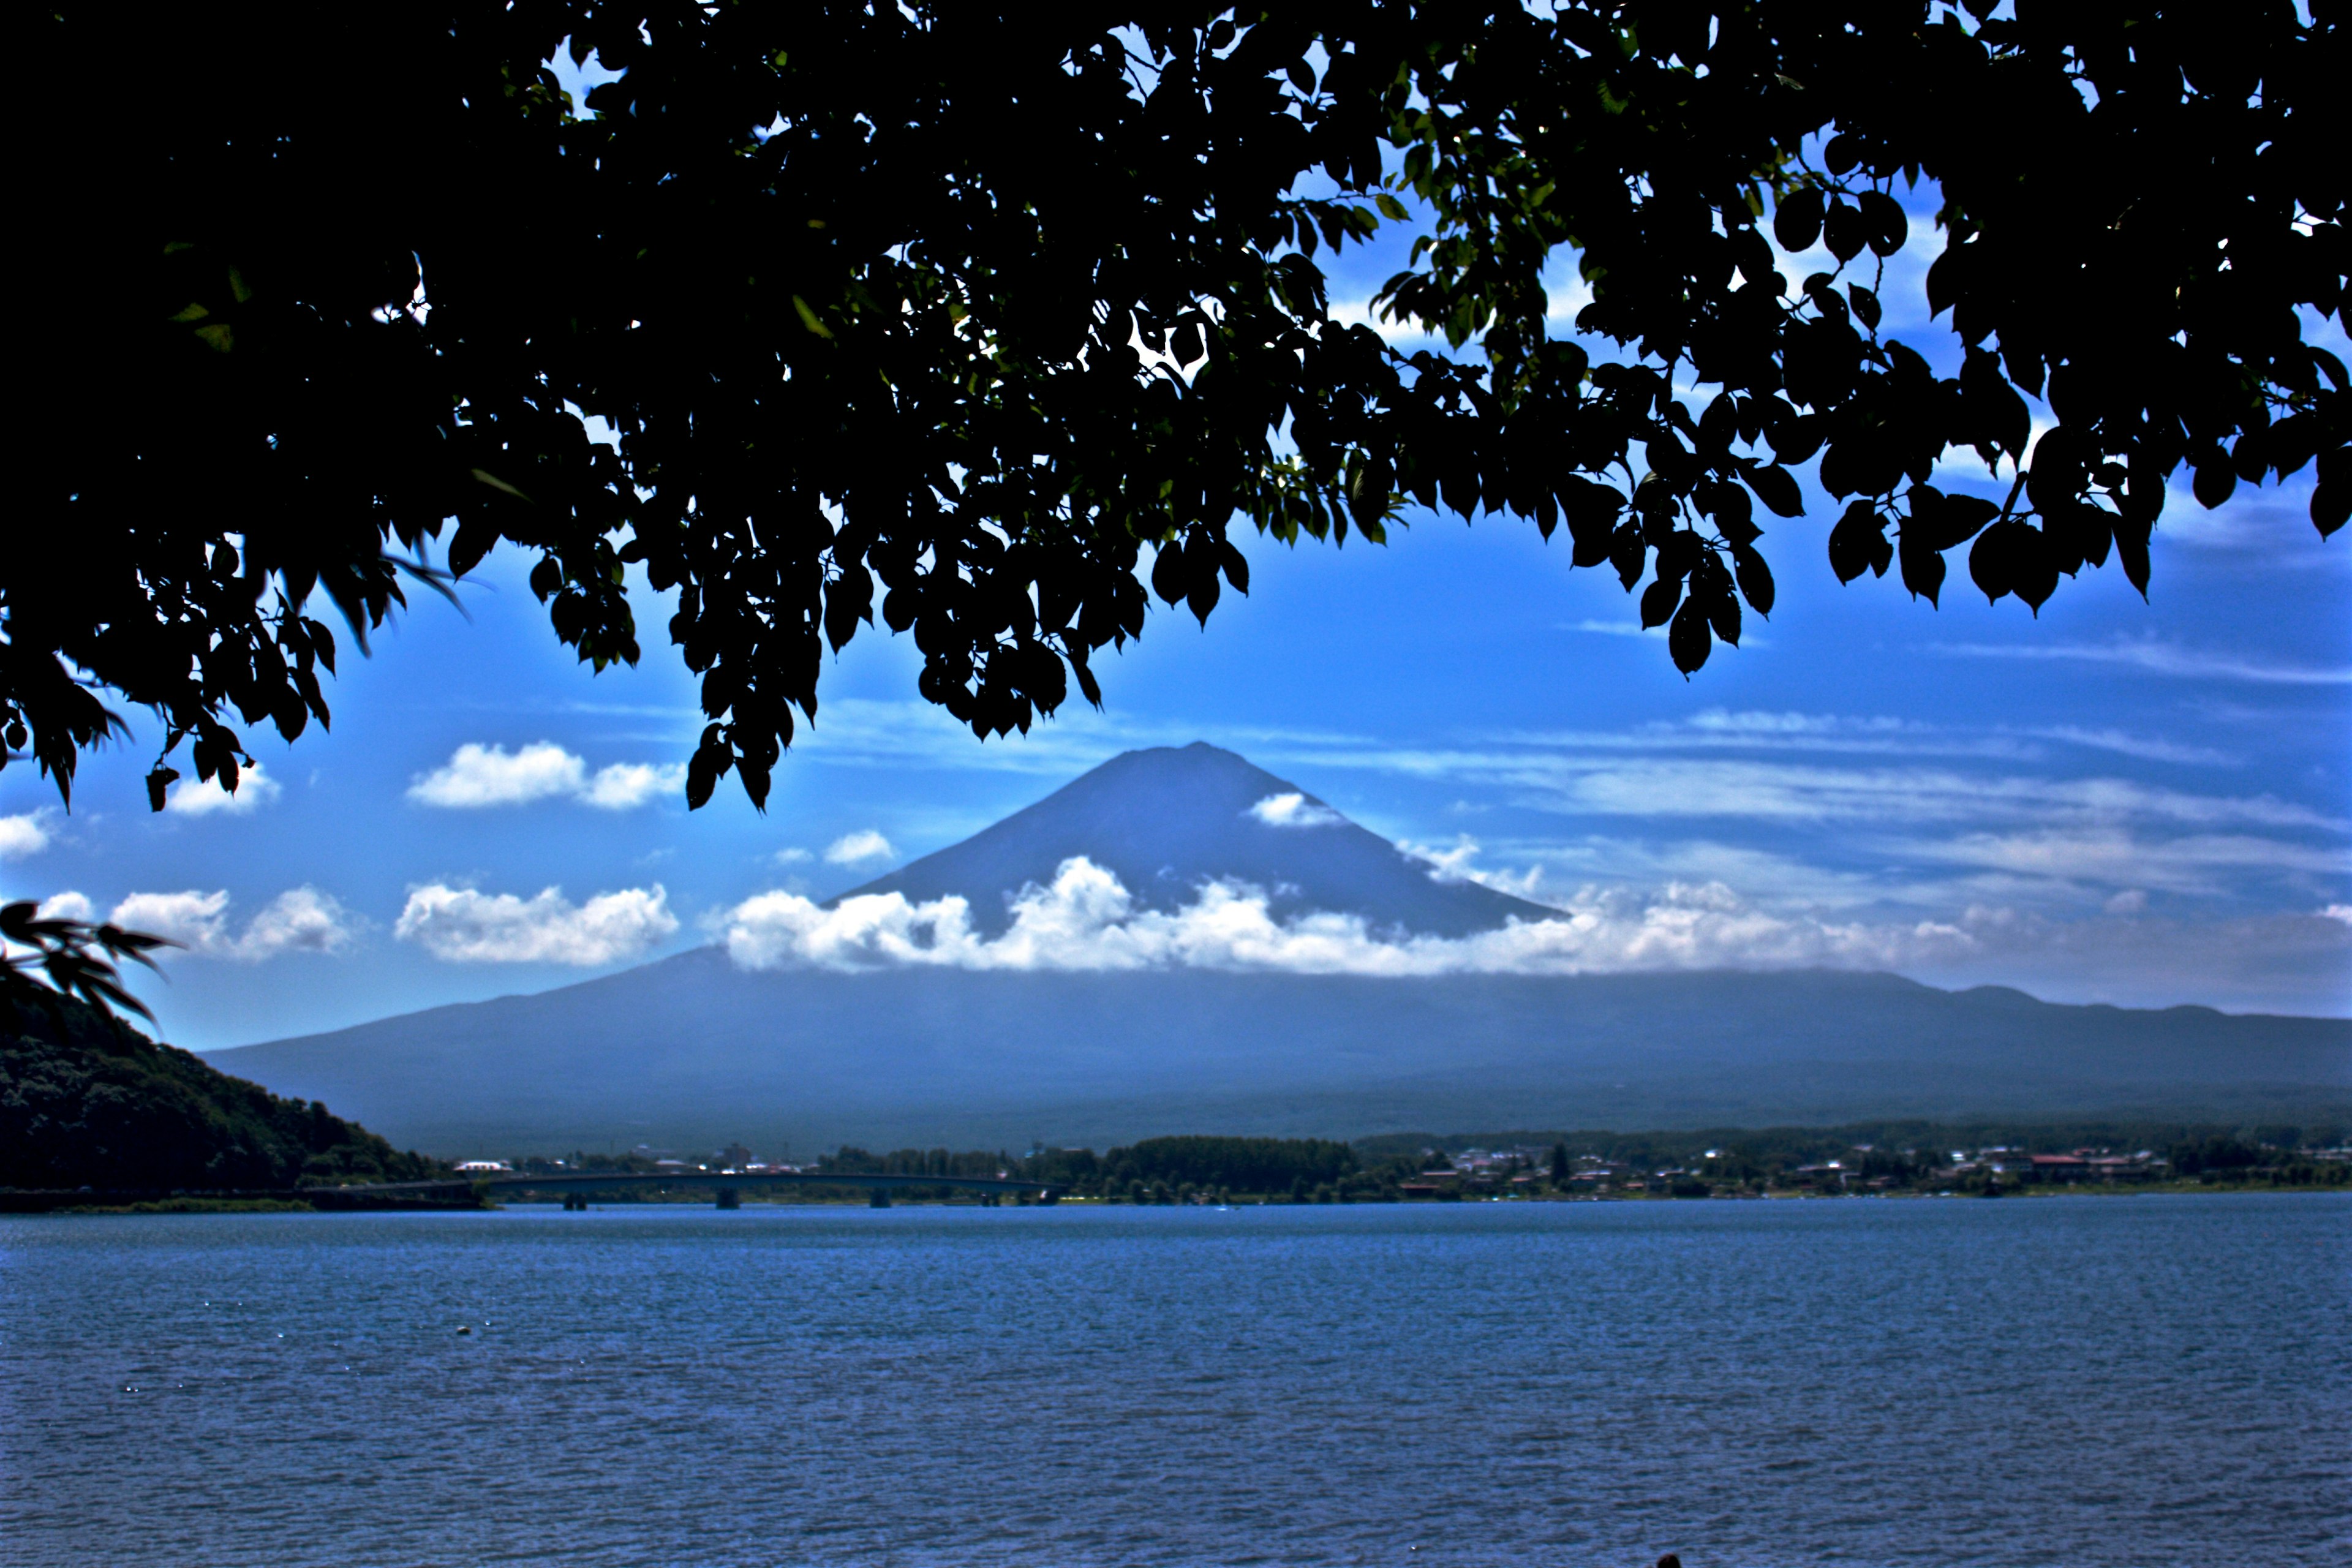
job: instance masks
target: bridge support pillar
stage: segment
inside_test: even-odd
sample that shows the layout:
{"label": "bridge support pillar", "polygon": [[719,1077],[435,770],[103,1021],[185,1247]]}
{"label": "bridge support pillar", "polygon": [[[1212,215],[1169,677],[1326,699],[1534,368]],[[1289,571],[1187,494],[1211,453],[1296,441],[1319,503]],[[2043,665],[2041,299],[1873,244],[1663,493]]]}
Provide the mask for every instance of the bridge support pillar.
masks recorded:
{"label": "bridge support pillar", "polygon": [[717,1190],[715,1206],[721,1210],[735,1210],[740,1207],[740,1191],[733,1187],[721,1187]]}
{"label": "bridge support pillar", "polygon": [[875,1209],[886,1209],[891,1207],[891,1202],[887,1189],[879,1186],[870,1189],[869,1206]]}

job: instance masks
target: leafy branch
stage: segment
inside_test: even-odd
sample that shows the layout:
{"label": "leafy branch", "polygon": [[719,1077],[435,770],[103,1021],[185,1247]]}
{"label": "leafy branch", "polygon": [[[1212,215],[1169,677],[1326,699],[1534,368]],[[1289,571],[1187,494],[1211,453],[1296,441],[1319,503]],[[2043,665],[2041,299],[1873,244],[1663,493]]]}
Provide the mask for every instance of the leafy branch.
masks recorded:
{"label": "leafy branch", "polygon": [[163,937],[68,919],[41,917],[36,903],[24,900],[0,907],[0,995],[17,1003],[38,998],[46,990],[78,997],[102,1009],[126,1011],[152,1020],[151,1010],[122,988],[116,963],[127,960],[161,973],[149,954],[156,949],[182,945]]}

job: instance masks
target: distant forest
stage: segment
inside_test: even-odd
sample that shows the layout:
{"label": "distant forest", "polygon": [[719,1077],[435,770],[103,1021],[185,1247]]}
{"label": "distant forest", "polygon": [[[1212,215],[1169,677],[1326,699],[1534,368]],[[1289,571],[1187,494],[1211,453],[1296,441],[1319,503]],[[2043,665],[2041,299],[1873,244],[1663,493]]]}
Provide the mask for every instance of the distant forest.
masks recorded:
{"label": "distant forest", "polygon": [[394,1149],[387,1141],[312,1102],[281,1098],[255,1084],[223,1074],[189,1052],[151,1041],[122,1022],[72,998],[26,985],[0,997],[0,1189],[155,1191],[281,1190],[310,1184],[430,1178],[449,1171],[442,1162]]}
{"label": "distant forest", "polygon": [[2025,1153],[2061,1153],[2085,1146],[2168,1153],[2178,1146],[2214,1140],[2278,1152],[2341,1146],[2352,1134],[2346,1126],[2103,1120],[2076,1121],[1995,1121],[1961,1122],[1897,1120],[1833,1125],[1638,1131],[1517,1130],[1439,1135],[1423,1132],[1387,1134],[1357,1140],[1352,1146],[1367,1162],[1419,1154],[1430,1149],[1446,1152],[1565,1147],[1572,1157],[1590,1156],[1641,1166],[1686,1164],[1714,1148],[1760,1168],[1791,1167],[1830,1159],[1857,1148],[1943,1152],[2005,1147]]}
{"label": "distant forest", "polygon": [[[1390,1135],[1343,1143],[1332,1141],[1191,1135],[1148,1139],[1099,1154],[1089,1149],[1038,1149],[1028,1153],[907,1148],[884,1153],[846,1146],[804,1168],[845,1176],[841,1189],[802,1188],[799,1198],[857,1197],[855,1175],[1015,1177],[1045,1184],[1063,1196],[1129,1204],[1397,1202],[1506,1195],[1725,1196],[1872,1192],[1987,1193],[2064,1183],[2326,1187],[2352,1185],[2352,1163],[2339,1147],[2345,1130],[2162,1123],[1951,1124],[1909,1121],[1830,1128],[1725,1129],[1708,1132],[1511,1132],[1452,1136]],[[710,1163],[657,1165],[649,1156],[528,1157],[514,1163],[522,1171],[630,1171],[674,1175],[683,1194],[709,1189],[726,1169],[750,1163],[752,1152],[740,1145],[715,1153]],[[2036,1166],[2033,1154],[2094,1157]],[[956,1194],[943,1185],[928,1194],[945,1200]]]}

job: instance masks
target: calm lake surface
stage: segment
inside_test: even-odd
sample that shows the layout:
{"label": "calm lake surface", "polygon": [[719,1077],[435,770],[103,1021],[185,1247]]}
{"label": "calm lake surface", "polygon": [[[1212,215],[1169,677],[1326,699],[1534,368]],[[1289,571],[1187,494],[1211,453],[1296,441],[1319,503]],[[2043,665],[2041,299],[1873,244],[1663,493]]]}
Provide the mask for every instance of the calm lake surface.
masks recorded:
{"label": "calm lake surface", "polygon": [[1249,1209],[524,1209],[476,1215],[0,1219],[0,1561],[11,1564],[1644,1564],[1672,1548],[1689,1564],[2330,1564],[2352,1563],[2352,1199],[2237,1196]]}

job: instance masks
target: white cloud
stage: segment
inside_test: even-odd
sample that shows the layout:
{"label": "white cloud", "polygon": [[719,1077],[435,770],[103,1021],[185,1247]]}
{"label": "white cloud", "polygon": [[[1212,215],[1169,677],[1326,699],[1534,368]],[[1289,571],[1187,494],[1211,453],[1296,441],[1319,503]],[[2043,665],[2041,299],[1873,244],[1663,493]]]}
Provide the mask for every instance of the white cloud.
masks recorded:
{"label": "white cloud", "polygon": [[46,821],[47,811],[0,816],[0,860],[18,858],[38,853],[47,848],[52,839]]}
{"label": "white cloud", "polygon": [[2342,922],[2352,927],[2352,904],[2342,904],[2338,903],[2326,906],[2320,911],[2322,917]]}
{"label": "white cloud", "polygon": [[630,810],[682,787],[686,772],[683,764],[614,763],[590,773],[584,760],[553,742],[541,742],[509,753],[502,746],[469,742],[460,746],[443,767],[415,778],[407,792],[409,798],[427,805],[455,809],[472,809],[528,804],[552,798],[567,798],[599,809]]}
{"label": "white cloud", "polygon": [[1251,806],[1245,814],[1266,826],[1280,828],[1311,828],[1343,825],[1346,820],[1339,813],[1319,803],[1311,801],[1301,792],[1290,792],[1268,796]]}
{"label": "white cloud", "polygon": [[247,816],[276,801],[282,792],[279,783],[257,764],[240,770],[238,788],[233,795],[223,787],[218,779],[201,781],[191,778],[173,785],[166,798],[165,810],[168,814],[198,816],[218,815]]}
{"label": "white cloud", "polygon": [[2112,778],[2055,780],[2021,776],[1986,776],[1926,768],[1858,769],[1757,762],[1661,758],[1556,758],[1523,763],[1518,782],[1549,785],[1550,808],[1634,816],[1726,816],[1782,821],[1881,820],[1915,822],[2004,818],[2035,822],[2107,822],[2137,819],[2202,825],[2231,822],[2342,831],[2341,820],[2270,795],[2219,796],[2172,790]]}
{"label": "white cloud", "polygon": [[2252,870],[2319,877],[2352,876],[2352,857],[2340,847],[2316,847],[2252,836],[2196,834],[2155,840],[2118,828],[2065,830],[2038,829],[2008,834],[1965,834],[1950,839],[1910,846],[1910,853],[1922,858],[2069,883],[2156,889],[2182,893],[2218,894],[2232,884],[2229,873]]}
{"label": "white cloud", "polygon": [[414,780],[407,793],[410,799],[434,806],[460,809],[525,804],[551,797],[581,795],[588,785],[584,762],[552,742],[529,744],[510,754],[501,746],[470,742],[461,745],[445,766]]}
{"label": "white cloud", "polygon": [[1403,839],[1397,846],[1404,854],[1430,862],[1432,879],[1442,881],[1472,882],[1523,899],[1534,899],[1542,879],[1542,867],[1531,865],[1516,874],[1476,866],[1474,862],[1482,850],[1479,840],[1466,834],[1460,834],[1452,848],[1442,849]]}
{"label": "white cloud", "polygon": [[2076,726],[2061,725],[2027,731],[2034,736],[2149,761],[2193,764],[2236,766],[2237,759],[2217,750],[2155,738],[2135,735],[2113,728],[2095,730]]}
{"label": "white cloud", "polygon": [[[1793,735],[1811,736],[1835,733],[1845,722],[1832,715],[1784,711],[1749,710],[1733,711],[1718,708],[1702,710],[1688,721],[1692,728],[1713,733],[1780,737]],[[1895,721],[1888,721],[1881,727],[1899,727]]]}
{"label": "white cloud", "polygon": [[37,911],[37,919],[58,919],[89,923],[96,919],[95,908],[90,899],[78,891],[67,890],[58,893],[41,902]]}
{"label": "white cloud", "polygon": [[290,952],[335,952],[349,944],[354,933],[354,921],[332,897],[306,885],[281,893],[255,916],[239,941],[239,957],[260,958]]}
{"label": "white cloud", "polygon": [[[281,892],[255,915],[241,932],[231,932],[228,915],[231,900],[226,890],[131,893],[114,906],[108,918],[116,926],[166,937],[181,944],[193,956],[256,962],[295,952],[333,953],[350,945],[360,923],[331,896],[308,885]],[[64,894],[52,903],[76,899],[86,910],[89,902],[77,894]]]}
{"label": "white cloud", "polygon": [[847,834],[835,840],[824,851],[824,858],[828,863],[846,867],[855,867],[888,861],[896,858],[896,851],[886,837],[878,831],[868,829]]}
{"label": "white cloud", "polygon": [[110,918],[114,924],[167,938],[199,954],[215,953],[229,944],[226,931],[226,913],[230,897],[225,889],[205,893],[192,889],[170,893],[133,893],[116,905]]}
{"label": "white cloud", "polygon": [[466,963],[544,963],[593,967],[642,955],[675,932],[679,923],[667,908],[666,891],[660,885],[604,893],[575,907],[551,886],[529,900],[436,883],[412,889],[394,929],[398,938],[418,942],[438,959]]}
{"label": "white cloud", "polygon": [[1570,973],[1603,970],[1829,964],[1882,966],[1966,950],[1973,939],[1958,927],[1925,921],[1875,926],[1777,915],[1755,909],[1721,884],[1671,884],[1651,895],[1587,888],[1567,901],[1559,916],[1464,938],[1381,937],[1359,916],[1319,912],[1277,921],[1262,889],[1234,882],[1209,883],[1195,900],[1172,913],[1139,908],[1116,876],[1081,857],[1063,862],[1051,887],[1026,886],[1013,901],[1011,929],[991,940],[972,931],[967,900],[953,896],[917,905],[896,892],[847,899],[831,910],[784,891],[761,894],[728,911],[723,941],[737,964],[751,970],[811,965],[845,970],[909,964],[968,969],[1097,971],[1179,967],[1395,976],[1465,973]]}
{"label": "white cloud", "polygon": [[2290,685],[2352,685],[2352,667],[2321,668],[2270,662],[2241,655],[2203,652],[2153,639],[2120,639],[2105,644],[2024,643],[2013,644],[1933,644],[1930,651],[1965,657],[2086,662],[2121,666],[2159,675]]}
{"label": "white cloud", "polygon": [[773,853],[770,859],[780,866],[807,863],[814,858],[810,851],[803,847],[789,847]]}
{"label": "white cloud", "polygon": [[639,806],[657,796],[681,791],[687,772],[684,764],[615,763],[599,769],[578,796],[583,804],[607,810],[625,810]]}

